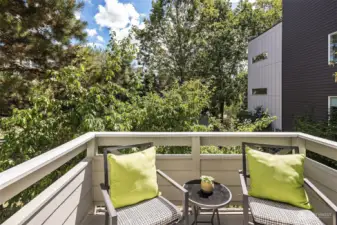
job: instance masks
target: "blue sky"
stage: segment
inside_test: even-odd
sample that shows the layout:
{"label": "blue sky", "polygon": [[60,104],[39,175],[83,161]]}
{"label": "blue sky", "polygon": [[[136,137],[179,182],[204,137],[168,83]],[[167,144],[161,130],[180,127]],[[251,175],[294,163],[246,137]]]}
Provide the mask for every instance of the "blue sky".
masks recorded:
{"label": "blue sky", "polygon": [[109,34],[110,30],[115,30],[117,34],[117,38],[121,39],[127,35],[132,25],[139,26],[141,27],[142,25],[143,18],[150,14],[151,6],[151,0],[83,0],[79,0],[84,2],[84,8],[80,12],[76,12],[76,16],[82,20],[88,23],[86,31],[89,37],[87,38],[89,45],[96,45],[98,48],[107,44],[109,40]]}
{"label": "blue sky", "polygon": [[[145,24],[142,23],[143,19],[149,15],[151,8],[152,0],[77,0],[85,3],[84,7],[81,12],[76,12],[76,16],[82,20],[88,23],[86,31],[88,35],[88,45],[100,47],[104,46],[108,43],[109,39],[109,34],[110,30],[116,31],[117,35],[117,39],[121,39],[126,36],[127,36],[132,25],[141,27]],[[235,4],[238,0],[230,0]]]}

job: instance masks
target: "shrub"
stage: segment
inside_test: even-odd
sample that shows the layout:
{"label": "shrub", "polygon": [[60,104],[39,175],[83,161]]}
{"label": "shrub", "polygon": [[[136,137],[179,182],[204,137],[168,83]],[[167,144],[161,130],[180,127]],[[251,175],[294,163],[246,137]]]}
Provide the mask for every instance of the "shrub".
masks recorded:
{"label": "shrub", "polygon": [[[329,120],[315,120],[311,114],[308,114],[304,116],[298,117],[295,120],[295,130],[301,132],[307,133],[315,136],[325,138],[330,140],[337,141],[337,110],[331,110],[331,114],[327,116],[329,116]],[[337,161],[313,152],[309,150],[307,153],[307,157],[333,168],[337,170]]]}

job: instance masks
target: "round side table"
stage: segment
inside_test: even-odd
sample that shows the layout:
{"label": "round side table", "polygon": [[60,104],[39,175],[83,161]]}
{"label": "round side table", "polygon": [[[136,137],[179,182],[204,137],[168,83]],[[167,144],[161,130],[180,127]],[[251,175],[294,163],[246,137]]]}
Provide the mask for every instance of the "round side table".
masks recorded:
{"label": "round side table", "polygon": [[[216,213],[218,224],[220,225],[220,220],[219,213],[218,209],[228,204],[232,200],[232,195],[229,189],[224,185],[214,181],[214,189],[212,193],[208,194],[202,192],[200,183],[202,182],[199,178],[195,180],[191,180],[184,184],[184,188],[189,192],[189,202],[192,204],[194,217],[194,222],[191,224],[205,223],[209,223],[213,224],[214,217]],[[212,209],[213,213],[210,221],[198,221],[198,216],[201,210],[202,209]]]}

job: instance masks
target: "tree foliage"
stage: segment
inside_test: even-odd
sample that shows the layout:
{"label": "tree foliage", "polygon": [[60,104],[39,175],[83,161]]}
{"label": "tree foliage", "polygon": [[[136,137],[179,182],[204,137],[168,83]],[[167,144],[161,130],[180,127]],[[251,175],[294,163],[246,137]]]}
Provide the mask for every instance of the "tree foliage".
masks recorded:
{"label": "tree foliage", "polygon": [[57,68],[61,67],[69,61],[69,56],[74,56],[72,50],[71,39],[74,38],[84,42],[85,34],[83,31],[86,23],[76,19],[74,13],[83,6],[75,1],[58,1],[36,0],[32,1],[14,0],[13,1],[5,0],[0,3],[0,43],[0,53],[0,71],[21,72],[28,72],[31,77],[39,73],[43,73],[46,69]]}
{"label": "tree foliage", "polygon": [[[332,107],[330,112],[328,116],[329,119],[321,120],[316,120],[312,114],[309,114],[302,116],[296,118],[294,126],[296,131],[302,132],[313,135],[319,137],[325,138],[330,140],[337,141],[337,111],[335,107]],[[316,153],[312,152],[310,150],[306,153],[308,157],[313,159],[337,170],[337,161]]]}
{"label": "tree foliage", "polygon": [[136,33],[136,37],[140,42],[140,50],[139,59],[145,67],[147,71],[145,75],[150,78],[155,78],[156,83],[154,86],[157,90],[176,81],[182,82],[189,79],[195,75],[193,64],[197,53],[197,49],[198,19],[197,15],[200,10],[200,1],[189,1],[178,0],[172,1],[161,0],[153,2],[152,10],[149,19],[145,20],[145,29],[135,29]]}
{"label": "tree foliage", "polygon": [[29,88],[33,80],[48,79],[46,70],[53,69],[59,69],[69,64],[76,56],[78,46],[73,44],[74,40],[80,42],[84,42],[86,35],[84,30],[86,23],[75,18],[74,12],[80,10],[83,5],[72,0],[60,1],[36,0],[32,1],[16,0],[2,0],[0,3],[0,101],[1,115],[8,116],[12,108],[22,108],[29,107],[29,103],[26,97]]}
{"label": "tree foliage", "polygon": [[126,88],[134,94],[138,94],[139,91],[141,91],[143,85],[141,81],[141,69],[134,66],[133,65],[138,50],[136,45],[132,41],[131,37],[125,38],[119,41],[115,37],[115,32],[112,32],[110,41],[105,52],[106,57],[106,61],[102,72],[104,77],[108,80],[110,80],[122,87]]}
{"label": "tree foliage", "polygon": [[328,114],[327,116],[329,119],[320,120],[316,120],[312,114],[309,114],[295,118],[294,128],[298,131],[314,135],[315,136],[321,137],[335,141],[337,141],[337,111],[332,108],[330,109],[332,110],[329,116]]}
{"label": "tree foliage", "polygon": [[[137,131],[181,131],[212,130],[212,127],[207,127],[199,124],[201,113],[209,104],[210,97],[212,93],[207,85],[203,85],[199,80],[187,82],[180,86],[177,82],[168,90],[162,92],[162,96],[155,93],[150,93],[142,98],[138,98],[136,104],[139,108],[136,115],[139,121],[133,129]],[[215,122],[209,126],[213,126],[217,124]]]}

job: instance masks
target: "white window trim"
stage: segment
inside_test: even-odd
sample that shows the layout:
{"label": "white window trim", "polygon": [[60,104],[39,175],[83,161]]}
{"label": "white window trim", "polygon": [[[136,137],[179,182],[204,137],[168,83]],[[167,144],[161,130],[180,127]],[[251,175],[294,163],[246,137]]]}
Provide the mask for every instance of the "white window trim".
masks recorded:
{"label": "white window trim", "polygon": [[[268,88],[252,88],[251,91],[251,95],[254,96],[264,96],[268,95]],[[266,89],[266,94],[253,94],[253,90],[256,89]]]}
{"label": "white window trim", "polygon": [[[252,65],[253,64],[269,59],[268,58],[268,52],[263,52],[261,53],[256,55],[251,58]],[[254,62],[254,58],[258,57],[259,56],[262,55],[266,58],[262,59],[258,60],[259,61]]]}
{"label": "white window trim", "polygon": [[[328,115],[329,115],[329,117],[330,117],[330,109],[332,109],[330,108],[331,105],[330,104],[331,103],[331,98],[337,98],[337,96],[328,96]],[[330,118],[329,118],[330,119]]]}
{"label": "white window trim", "polygon": [[331,38],[329,38],[333,35],[337,34],[337,30],[336,32],[330,33],[328,36],[328,63],[330,66],[330,52],[331,48],[330,50],[330,44]]}

